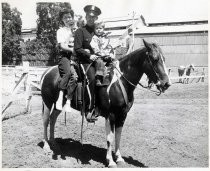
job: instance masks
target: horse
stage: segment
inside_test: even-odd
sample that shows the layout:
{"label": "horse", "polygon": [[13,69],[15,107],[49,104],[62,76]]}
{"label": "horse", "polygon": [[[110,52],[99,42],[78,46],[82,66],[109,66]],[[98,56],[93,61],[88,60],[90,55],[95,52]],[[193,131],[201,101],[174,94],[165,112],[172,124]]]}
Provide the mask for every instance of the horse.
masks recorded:
{"label": "horse", "polygon": [[[190,64],[190,65],[186,67],[186,76],[190,76],[192,70],[193,72],[194,70],[195,69],[193,64]],[[189,82],[189,78],[185,78],[184,81],[187,85]]]}
{"label": "horse", "polygon": [[[148,42],[143,39],[144,47],[136,50],[127,55],[123,58],[119,60],[119,66],[114,68],[113,72],[110,72],[110,84],[107,86],[99,87],[96,92],[96,103],[95,105],[99,110],[101,114],[105,119],[105,128],[106,132],[107,148],[106,159],[108,167],[116,167],[120,164],[122,164],[125,162],[121,155],[120,150],[120,142],[122,130],[127,114],[132,106],[134,101],[134,91],[144,73],[146,74],[150,82],[153,82],[156,86],[158,91],[161,93],[168,89],[171,84],[168,73],[165,63],[165,59],[160,47],[157,44]],[[43,102],[43,110],[42,117],[43,115],[44,133],[43,148],[48,152],[53,152],[49,149],[51,144],[53,149],[59,145],[55,142],[54,135],[54,129],[57,118],[61,111],[56,110],[53,104],[55,104],[58,97],[59,90],[57,86],[60,75],[59,77],[58,67],[54,66],[44,73],[42,77],[41,94]],[[112,145],[114,142],[115,139],[115,157],[113,160],[112,153]],[[48,142],[47,128],[50,121],[50,137]],[[88,99],[87,94],[89,93],[85,93],[85,98]]]}
{"label": "horse", "polygon": [[[192,70],[193,72],[194,70],[194,65],[192,64],[188,65],[186,67],[184,66],[179,66],[178,69],[178,73],[179,77],[182,77],[182,76],[186,74],[186,76],[190,76]],[[184,83],[188,84],[189,80],[189,78],[184,78],[183,80],[180,78],[179,81],[179,82],[184,84]]]}
{"label": "horse", "polygon": [[[178,76],[181,77],[184,75],[186,68],[185,66],[179,66],[178,69]],[[179,83],[182,83],[183,82],[181,78],[179,78]]]}

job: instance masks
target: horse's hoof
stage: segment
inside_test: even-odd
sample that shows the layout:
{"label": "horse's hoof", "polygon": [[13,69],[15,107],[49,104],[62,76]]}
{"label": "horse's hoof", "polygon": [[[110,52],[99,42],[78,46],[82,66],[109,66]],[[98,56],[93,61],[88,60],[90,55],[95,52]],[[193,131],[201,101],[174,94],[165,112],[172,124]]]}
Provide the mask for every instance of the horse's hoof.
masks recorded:
{"label": "horse's hoof", "polygon": [[113,161],[109,163],[108,161],[109,165],[108,163],[108,168],[117,168],[117,164]]}
{"label": "horse's hoof", "polygon": [[43,146],[44,152],[46,155],[51,155],[52,153],[52,151],[48,148],[44,148]]}
{"label": "horse's hoof", "polygon": [[108,168],[117,168],[117,167],[116,163],[115,165],[109,165]]}
{"label": "horse's hoof", "polygon": [[118,161],[117,163],[117,167],[124,167],[125,166],[125,162],[123,161]]}
{"label": "horse's hoof", "polygon": [[49,143],[44,143],[43,149],[46,155],[51,155],[52,154],[52,150],[51,150],[49,145],[47,144]]}

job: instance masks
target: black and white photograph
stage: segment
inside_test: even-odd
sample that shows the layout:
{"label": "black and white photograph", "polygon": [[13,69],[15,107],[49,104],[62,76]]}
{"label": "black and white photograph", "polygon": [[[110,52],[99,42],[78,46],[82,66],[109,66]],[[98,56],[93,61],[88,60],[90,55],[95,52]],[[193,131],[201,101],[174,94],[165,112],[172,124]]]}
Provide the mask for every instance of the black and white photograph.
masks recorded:
{"label": "black and white photograph", "polygon": [[209,95],[208,64],[208,31],[209,27],[208,20],[209,0],[59,0],[1,0],[1,7],[1,118],[1,156],[2,170],[17,168],[21,169],[52,168],[64,169],[83,168],[131,168],[147,170],[175,169],[204,170],[209,169],[209,110],[208,99]]}

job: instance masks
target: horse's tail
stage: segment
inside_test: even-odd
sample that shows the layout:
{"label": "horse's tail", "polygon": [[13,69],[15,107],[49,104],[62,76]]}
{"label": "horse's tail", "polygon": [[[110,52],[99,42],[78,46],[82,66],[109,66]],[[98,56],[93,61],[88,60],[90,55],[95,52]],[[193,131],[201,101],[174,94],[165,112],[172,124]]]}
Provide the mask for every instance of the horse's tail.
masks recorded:
{"label": "horse's tail", "polygon": [[44,102],[42,100],[42,115],[44,115]]}
{"label": "horse's tail", "polygon": [[47,68],[43,73],[40,79],[40,83],[43,81],[44,77],[50,68]]}

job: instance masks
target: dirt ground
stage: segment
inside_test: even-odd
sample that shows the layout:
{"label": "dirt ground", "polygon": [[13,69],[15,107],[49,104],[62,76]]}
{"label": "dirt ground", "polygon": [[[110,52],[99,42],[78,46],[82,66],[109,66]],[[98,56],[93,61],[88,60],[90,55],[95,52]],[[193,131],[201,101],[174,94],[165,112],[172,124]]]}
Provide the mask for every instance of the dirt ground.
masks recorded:
{"label": "dirt ground", "polygon": [[[126,163],[124,167],[130,168],[143,167],[153,168],[166,167],[208,167],[209,156],[208,145],[208,83],[206,78],[204,82],[186,84],[175,83],[163,94],[157,97],[154,93],[140,87],[135,90],[135,102],[129,113],[124,126],[121,142],[121,153]],[[24,99],[19,98],[7,111],[6,119],[2,123],[2,167],[5,168],[102,168],[106,167],[105,159],[106,151],[105,122],[101,116],[95,124],[87,124],[85,121],[84,143],[83,148],[80,143],[80,137],[81,117],[79,113],[75,111],[67,115],[67,121],[65,126],[64,117],[64,112],[59,116],[56,125],[55,137],[61,148],[61,155],[46,156],[42,148],[43,130],[41,111],[41,97],[38,95],[34,95],[31,104],[32,104],[31,113],[25,113]],[[7,93],[3,90],[3,103],[7,98]]]}

